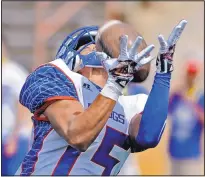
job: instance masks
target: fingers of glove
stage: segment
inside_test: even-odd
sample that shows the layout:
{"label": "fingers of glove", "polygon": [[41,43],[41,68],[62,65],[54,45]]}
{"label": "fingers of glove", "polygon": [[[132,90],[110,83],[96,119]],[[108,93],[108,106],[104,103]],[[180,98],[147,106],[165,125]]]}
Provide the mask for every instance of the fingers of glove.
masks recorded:
{"label": "fingers of glove", "polygon": [[180,37],[187,23],[187,21],[186,20],[182,20],[173,30],[171,34],[168,39],[168,45],[171,46],[175,44],[176,44],[176,43]]}
{"label": "fingers of glove", "polygon": [[140,36],[138,36],[132,45],[129,51],[129,58],[132,59],[133,59],[136,53],[137,49],[142,41],[144,39]]}
{"label": "fingers of glove", "polygon": [[135,68],[137,70],[142,66],[149,63],[156,58],[152,56],[150,56],[145,58],[144,58],[139,61]]}
{"label": "fingers of glove", "polygon": [[156,47],[152,44],[153,45],[150,45],[140,52],[139,54],[135,55],[135,57],[133,61],[137,63],[142,59],[148,55],[149,55],[151,51]]}
{"label": "fingers of glove", "polygon": [[118,63],[113,65],[111,70],[118,70],[119,71],[127,66],[125,63],[119,62]]}
{"label": "fingers of glove", "polygon": [[115,58],[113,59],[106,60],[102,62],[107,71],[109,71],[115,68],[119,65],[118,59]]}
{"label": "fingers of glove", "polygon": [[186,21],[188,20],[181,20],[179,24],[180,27],[181,25],[182,29],[183,31],[185,27],[188,22]]}
{"label": "fingers of glove", "polygon": [[155,59],[155,57],[151,56],[144,58],[142,60],[141,59],[139,63],[141,66],[151,62],[151,61]]}
{"label": "fingers of glove", "polygon": [[177,40],[178,41],[181,28],[181,26],[179,26],[175,27],[175,28],[171,34],[168,39],[168,45],[171,46],[175,44],[176,44]]}
{"label": "fingers of glove", "polygon": [[119,59],[123,61],[123,60],[127,60],[127,56],[128,58],[127,54],[127,50],[128,40],[128,36],[126,35],[122,35],[120,38],[120,54]]}
{"label": "fingers of glove", "polygon": [[102,61],[108,60],[109,58],[107,54],[103,52],[96,52],[96,57]]}
{"label": "fingers of glove", "polygon": [[167,42],[164,38],[164,36],[160,34],[158,37],[158,39],[160,46],[160,53],[164,53],[168,51],[168,47],[169,47]]}

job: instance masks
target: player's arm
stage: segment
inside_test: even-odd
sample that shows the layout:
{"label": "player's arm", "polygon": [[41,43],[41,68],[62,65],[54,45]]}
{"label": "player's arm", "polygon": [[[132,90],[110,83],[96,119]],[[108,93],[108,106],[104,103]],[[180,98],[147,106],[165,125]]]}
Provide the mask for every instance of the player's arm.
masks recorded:
{"label": "player's arm", "polygon": [[80,102],[73,100],[64,100],[58,101],[52,104],[45,110],[44,115],[48,118],[51,123],[53,127],[69,144],[75,148],[79,149],[81,151],[85,151],[89,146],[95,139],[104,126],[108,119],[116,103],[117,102],[109,98],[103,96],[99,94],[92,104],[85,110],[83,108]]}
{"label": "player's arm", "polygon": [[[78,94],[74,84],[72,81],[72,77],[71,75],[69,79],[59,68],[50,64],[47,64],[38,68],[32,73],[28,77],[21,91],[20,98],[21,104],[28,108],[34,115],[34,119],[41,121],[49,121],[58,134],[62,136],[70,145],[77,149],[81,151],[85,151],[97,136],[104,126],[112,111],[116,103],[115,100],[120,96],[120,91],[116,90],[114,81],[112,85],[108,83],[90,106],[88,109],[84,110],[84,109],[79,100]],[[108,97],[102,96],[102,94],[106,94],[106,88],[108,93]],[[109,95],[113,96],[115,99],[110,99]],[[113,89],[108,87],[113,86]],[[68,72],[72,75],[72,72]],[[108,82],[111,80],[108,78]],[[111,90],[109,93],[109,89]],[[110,93],[112,90],[112,94]]]}
{"label": "player's arm", "polygon": [[160,49],[156,64],[157,66],[157,71],[155,76],[153,85],[142,115],[136,115],[131,121],[129,131],[131,138],[134,143],[134,151],[136,152],[155,147],[159,143],[162,133],[163,133],[168,112],[169,94],[170,81],[172,68],[172,64],[175,47],[176,43],[180,36],[187,22],[183,20],[175,27],[168,40],[169,41],[165,41],[164,37],[160,34],[158,38],[160,43]]}
{"label": "player's arm", "polygon": [[129,134],[134,144],[133,148],[135,152],[137,152],[150,148],[156,147],[160,140],[162,134],[164,130],[167,116],[168,109],[169,93],[169,89],[170,83],[171,73],[161,74],[156,73],[152,89],[148,97],[147,101],[145,105],[144,110],[141,114],[138,114],[131,119],[129,130]]}

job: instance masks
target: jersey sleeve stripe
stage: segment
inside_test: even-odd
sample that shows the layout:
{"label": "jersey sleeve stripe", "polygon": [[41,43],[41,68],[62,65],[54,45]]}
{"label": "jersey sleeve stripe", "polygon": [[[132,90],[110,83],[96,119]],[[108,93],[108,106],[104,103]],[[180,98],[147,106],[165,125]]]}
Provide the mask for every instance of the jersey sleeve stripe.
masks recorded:
{"label": "jersey sleeve stripe", "polygon": [[52,97],[51,97],[45,100],[44,104],[43,105],[43,106],[36,110],[34,114],[34,118],[37,120],[41,120],[48,121],[48,119],[46,118],[39,117],[41,113],[42,114],[45,110],[46,108],[58,100],[74,100],[78,101],[78,100],[72,97],[68,96],[54,96]]}
{"label": "jersey sleeve stripe", "polygon": [[34,116],[35,120],[41,121],[44,121],[49,122],[48,118],[44,116],[42,117],[38,116],[40,117],[35,117]]}
{"label": "jersey sleeve stripe", "polygon": [[79,101],[73,97],[67,96],[53,96],[55,97],[51,97],[46,100],[47,103],[47,101],[60,100],[74,100]]}

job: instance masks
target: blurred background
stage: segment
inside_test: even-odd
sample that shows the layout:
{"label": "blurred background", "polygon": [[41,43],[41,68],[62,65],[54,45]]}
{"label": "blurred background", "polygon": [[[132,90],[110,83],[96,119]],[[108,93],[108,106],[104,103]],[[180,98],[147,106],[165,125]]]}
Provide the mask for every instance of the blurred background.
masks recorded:
{"label": "blurred background", "polygon": [[[133,154],[128,160],[124,168],[121,173],[126,174],[157,175],[178,174],[204,174],[204,90],[204,2],[162,2],[147,1],[139,2],[105,2],[83,1],[75,2],[57,1],[43,1],[30,2],[24,1],[3,1],[2,4],[2,175],[10,175],[14,174],[24,157],[29,148],[29,142],[32,124],[30,119],[31,115],[28,110],[18,103],[18,98],[20,90],[27,76],[31,72],[38,66],[54,59],[57,50],[64,38],[75,29],[83,26],[96,25],[102,25],[106,20],[117,19],[129,23],[139,32],[140,32],[148,44],[153,43],[156,47],[154,54],[156,55],[159,47],[157,37],[161,33],[167,38],[174,26],[182,19],[188,20],[188,24],[178,43],[175,54],[174,69],[171,85],[170,107],[167,125],[160,144],[155,148],[137,154]],[[147,80],[139,84],[131,83],[125,91],[125,94],[149,93],[153,80],[155,69],[155,62],[152,62],[151,71]]]}

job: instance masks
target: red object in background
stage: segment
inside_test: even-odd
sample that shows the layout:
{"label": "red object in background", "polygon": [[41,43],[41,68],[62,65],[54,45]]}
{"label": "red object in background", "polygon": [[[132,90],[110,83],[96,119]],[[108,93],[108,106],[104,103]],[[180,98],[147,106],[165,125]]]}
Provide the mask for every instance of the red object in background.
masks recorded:
{"label": "red object in background", "polygon": [[186,69],[187,69],[187,73],[190,74],[197,74],[199,71],[199,62],[195,60],[192,60],[188,61]]}

